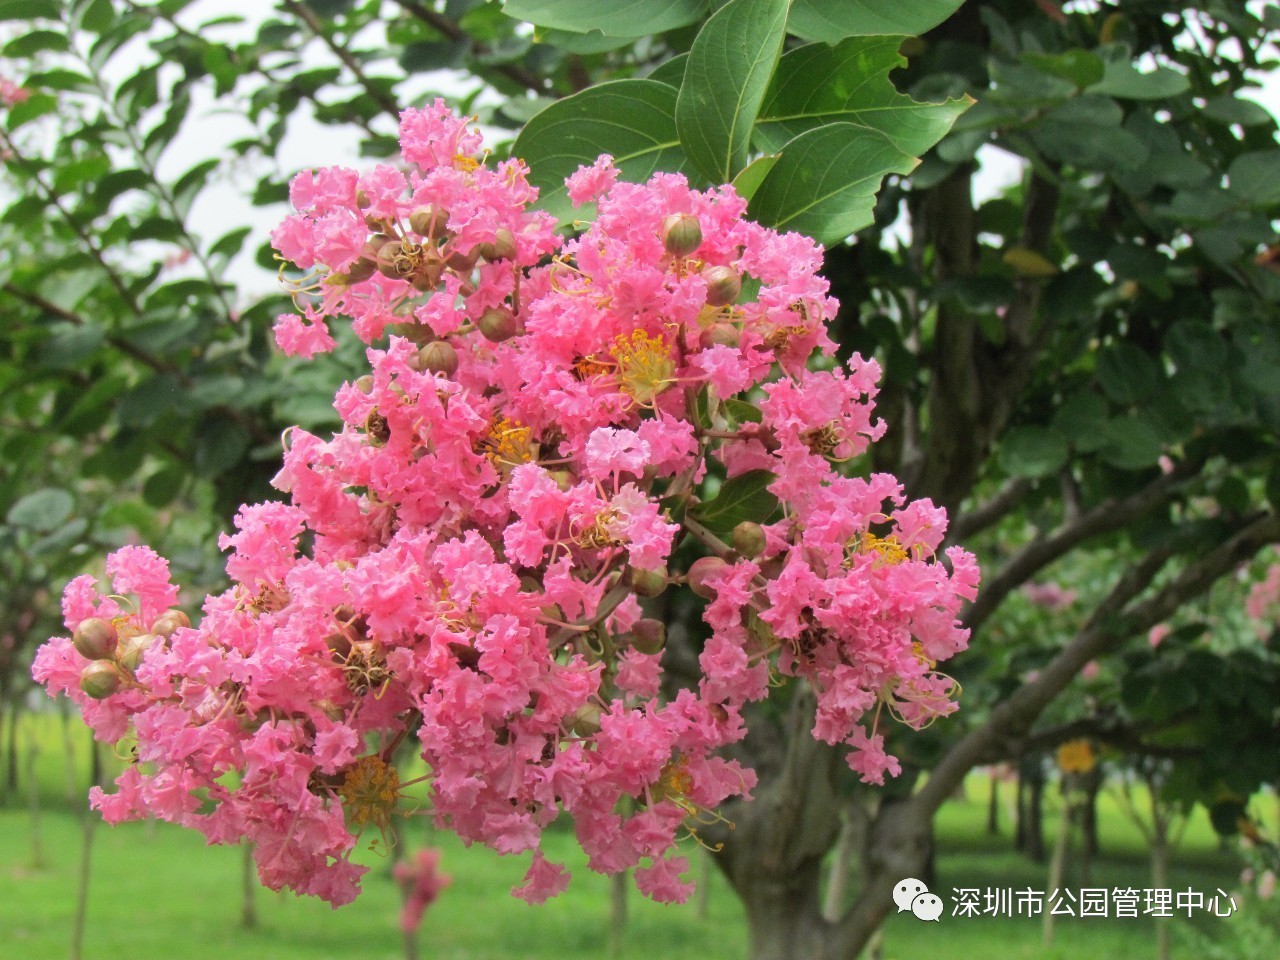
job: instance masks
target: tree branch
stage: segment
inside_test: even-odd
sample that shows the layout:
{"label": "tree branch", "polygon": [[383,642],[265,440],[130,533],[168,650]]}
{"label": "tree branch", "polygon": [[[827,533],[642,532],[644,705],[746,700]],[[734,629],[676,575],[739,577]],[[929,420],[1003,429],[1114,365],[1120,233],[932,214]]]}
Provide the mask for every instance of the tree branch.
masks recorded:
{"label": "tree branch", "polygon": [[855,956],[890,910],[892,883],[903,876],[914,876],[923,865],[917,853],[920,825],[929,823],[943,802],[952,795],[969,771],[986,757],[1000,741],[1021,738],[1048,704],[1068,685],[1088,661],[1110,651],[1128,638],[1160,622],[1267,545],[1280,540],[1280,515],[1264,514],[1247,521],[1238,532],[1185,567],[1175,578],[1144,601],[1128,606],[1151,583],[1174,551],[1170,546],[1153,550],[1136,566],[1123,575],[1080,632],[1038,675],[993,709],[987,720],[956,743],[933,770],[923,785],[904,806],[903,814],[884,826],[879,849],[890,851],[888,858],[873,864],[862,894],[840,922],[841,955]]}
{"label": "tree branch", "polygon": [[1033,481],[1028,478],[1016,477],[1007,482],[989,499],[979,504],[969,511],[961,513],[953,519],[948,530],[948,541],[959,543],[993,525],[1015,510],[1033,486]]}
{"label": "tree branch", "polygon": [[337,43],[325,29],[318,17],[306,5],[295,0],[282,0],[282,5],[301,20],[315,36],[325,44],[352,73],[356,80],[369,96],[372,101],[384,112],[398,121],[400,112],[395,101],[375,85],[364,72],[362,66],[349,50]]}
{"label": "tree branch", "polygon": [[[415,0],[394,0],[402,9],[449,40],[469,43],[472,53],[482,57],[493,52],[488,45],[472,37],[455,22]],[[534,93],[542,95],[552,92],[545,79],[517,64],[496,64],[493,69]]]}
{"label": "tree branch", "polygon": [[1142,489],[1127,497],[1102,501],[1090,510],[1066,522],[1051,534],[1032,541],[1011,558],[994,577],[987,581],[964,616],[965,624],[972,630],[978,629],[1013,591],[1041,570],[1087,539],[1103,534],[1123,524],[1148,513],[1170,500],[1187,480],[1198,473],[1202,460],[1183,460],[1170,474],[1162,474]]}

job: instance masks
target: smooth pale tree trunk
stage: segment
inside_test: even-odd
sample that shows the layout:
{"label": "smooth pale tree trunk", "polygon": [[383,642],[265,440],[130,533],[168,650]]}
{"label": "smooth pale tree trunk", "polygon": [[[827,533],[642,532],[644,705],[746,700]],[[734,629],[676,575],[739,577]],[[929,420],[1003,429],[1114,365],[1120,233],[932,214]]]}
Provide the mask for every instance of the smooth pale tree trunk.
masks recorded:
{"label": "smooth pale tree trunk", "polygon": [[[1075,789],[1075,777],[1069,775],[1064,782],[1064,804],[1052,855],[1050,859],[1045,893],[1051,896],[1053,892],[1061,890],[1071,845],[1071,838],[1079,812],[1080,798]],[[1047,903],[1042,918],[1043,941],[1046,946],[1052,943],[1055,917]]]}

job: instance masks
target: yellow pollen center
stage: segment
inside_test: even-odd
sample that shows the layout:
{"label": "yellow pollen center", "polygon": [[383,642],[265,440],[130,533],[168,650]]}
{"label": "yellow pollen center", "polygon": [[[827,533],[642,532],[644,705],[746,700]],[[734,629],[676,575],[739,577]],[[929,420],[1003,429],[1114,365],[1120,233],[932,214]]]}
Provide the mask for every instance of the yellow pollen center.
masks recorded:
{"label": "yellow pollen center", "polygon": [[618,376],[622,390],[642,404],[651,404],[654,398],[673,383],[675,368],[668,345],[662,337],[652,337],[642,330],[637,328],[630,336],[620,335],[612,342],[612,353],[618,364]]}
{"label": "yellow pollen center", "polygon": [[493,422],[487,434],[480,442],[480,450],[496,468],[504,472],[520,464],[532,461],[534,456],[531,430],[515,421],[504,416]]}
{"label": "yellow pollen center", "polygon": [[400,780],[397,770],[377,756],[365,756],[358,761],[346,773],[339,793],[345,806],[349,822],[362,827],[370,822],[384,829],[388,825],[397,802]]}

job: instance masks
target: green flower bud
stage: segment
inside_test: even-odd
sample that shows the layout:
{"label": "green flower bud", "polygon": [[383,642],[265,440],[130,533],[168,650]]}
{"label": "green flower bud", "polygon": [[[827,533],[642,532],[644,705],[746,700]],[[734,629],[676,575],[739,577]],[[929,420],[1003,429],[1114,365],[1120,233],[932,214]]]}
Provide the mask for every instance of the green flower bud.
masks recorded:
{"label": "green flower bud", "polygon": [[666,251],[676,257],[687,257],[694,253],[702,243],[703,235],[698,218],[692,214],[676,213],[668,216],[664,219],[661,230],[661,235]]}
{"label": "green flower bud", "polygon": [[424,237],[430,236],[438,240],[444,240],[449,234],[446,226],[449,214],[444,208],[431,204],[426,204],[414,208],[409,215],[409,225],[414,232]]}
{"label": "green flower bud", "polygon": [[495,262],[515,258],[517,251],[517,245],[515,236],[511,231],[505,228],[498,228],[495,234],[495,240],[491,242],[482,242],[477,247],[480,257],[489,262]]}
{"label": "green flower bud", "polygon": [[741,333],[736,325],[726,322],[716,322],[700,334],[700,344],[705,347],[720,345],[735,347],[739,346]]}
{"label": "green flower bud", "polygon": [[691,590],[697,595],[705,599],[714,599],[716,594],[713,588],[709,586],[707,582],[711,577],[721,575],[728,565],[722,558],[714,556],[699,558],[692,564],[687,572],[686,578]]}
{"label": "green flower bud", "polygon": [[96,661],[107,660],[113,656],[117,645],[117,633],[114,625],[105,619],[95,617],[82,620],[74,632],[72,640],[76,650],[87,659]]}
{"label": "green flower bud", "polygon": [[133,672],[141,663],[145,652],[158,640],[154,634],[142,634],[128,638],[121,643],[116,655],[116,662],[126,670]]}
{"label": "green flower bud", "polygon": [[424,346],[419,352],[419,361],[423,370],[451,377],[456,371],[458,366],[458,357],[455,349],[445,341],[438,340]]}
{"label": "green flower bud", "polygon": [[152,625],[151,632],[156,635],[168,639],[179,629],[191,626],[189,617],[182,611],[178,609],[171,609],[155,620]]}
{"label": "green flower bud", "polygon": [[750,521],[742,521],[732,530],[731,541],[734,549],[747,558],[756,558],[764,551],[766,544],[765,534],[760,524]]}
{"label": "green flower bud", "polygon": [[108,660],[96,660],[85,667],[81,672],[80,683],[81,690],[93,699],[102,700],[119,691],[127,679],[120,667]]}
{"label": "green flower bud", "polygon": [[636,650],[644,654],[658,654],[665,646],[665,626],[663,622],[653,618],[645,618],[637,621],[631,628],[632,644]]}
{"label": "green flower bud", "polygon": [[509,339],[516,334],[518,327],[516,319],[509,309],[502,307],[493,307],[485,310],[477,322],[477,327],[485,338],[495,343],[500,343]]}
{"label": "green flower bud", "polygon": [[600,719],[602,715],[601,707],[591,703],[586,703],[576,710],[569,719],[569,728],[575,734],[582,737],[591,737],[600,731],[601,727]]}
{"label": "green flower bud", "polygon": [[704,269],[702,275],[707,285],[706,302],[712,306],[725,306],[735,302],[741,291],[741,275],[728,266],[712,266]]}
{"label": "green flower bud", "polygon": [[652,597],[660,595],[666,588],[668,584],[668,573],[665,567],[658,570],[646,570],[634,568],[629,568],[629,581],[635,593],[643,597]]}

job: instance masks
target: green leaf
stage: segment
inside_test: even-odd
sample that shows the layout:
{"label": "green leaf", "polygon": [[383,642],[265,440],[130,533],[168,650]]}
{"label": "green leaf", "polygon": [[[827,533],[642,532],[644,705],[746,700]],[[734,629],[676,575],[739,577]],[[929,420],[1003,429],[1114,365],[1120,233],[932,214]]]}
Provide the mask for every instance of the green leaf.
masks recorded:
{"label": "green leaf", "polygon": [[764,178],[772,168],[778,159],[779,154],[766,154],[755,159],[746,166],[733,178],[732,185],[739,196],[749,201],[758,189]]}
{"label": "green leaf", "polygon": [[205,479],[218,475],[235,466],[248,450],[250,438],[242,426],[222,416],[215,415],[204,419],[198,428],[195,452],[195,467],[198,474]]}
{"label": "green leaf", "polygon": [[1116,403],[1127,406],[1140,402],[1152,394],[1158,383],[1159,375],[1155,362],[1138,347],[1128,342],[1119,341],[1102,350],[1097,359],[1097,377],[1103,391]]}
{"label": "green leaf", "polygon": [[961,6],[962,0],[846,0],[794,0],[788,24],[789,32],[805,40],[831,42],[850,36],[918,36],[944,21]]}
{"label": "green leaf", "polygon": [[1103,459],[1121,469],[1140,469],[1152,466],[1157,462],[1163,451],[1159,432],[1150,423],[1136,417],[1123,417],[1108,421],[1103,432],[1103,440],[1099,452]]}
{"label": "green leaf", "polygon": [[1015,476],[1038,477],[1050,475],[1058,471],[1067,461],[1069,449],[1067,438],[1052,427],[1024,426],[1009,431],[1000,441],[1000,461],[1005,470]]}
{"label": "green leaf", "polygon": [[63,489],[49,487],[25,495],[13,504],[6,516],[6,522],[13,526],[42,531],[50,531],[58,527],[69,518],[74,508],[75,502],[71,494]]}
{"label": "green leaf", "polygon": [[748,162],[752,129],[780,54],[786,31],[787,0],[730,0],[707,21],[693,42],[676,106],[676,124],[680,139],[692,163],[711,183],[728,183]]}
{"label": "green leaf", "polygon": [[898,52],[900,38],[854,37],[833,46],[818,42],[787,52],[781,59],[757,118],[755,142],[762,150],[775,151],[802,132],[832,122],[853,122],[881,131],[904,153],[919,157],[937,143],[951,128],[957,117],[974,101],[966,97],[941,103],[921,103],[897,91],[888,76],[907,62]]}
{"label": "green leaf", "polygon": [[596,29],[607,36],[622,37],[637,37],[653,35],[693,23],[705,14],[708,4],[707,0],[504,0],[503,10],[508,16],[541,26],[584,34]]}
{"label": "green leaf", "polygon": [[763,418],[763,411],[755,404],[736,398],[730,398],[725,401],[725,406],[730,415],[739,423],[749,422],[756,423],[761,423]]}
{"label": "green leaf", "polygon": [[170,464],[148,477],[143,486],[142,496],[145,502],[152,507],[161,508],[175,500],[181,491],[188,472],[177,464]]}
{"label": "green leaf", "polygon": [[1024,63],[1038,70],[1067,80],[1081,89],[1103,81],[1106,66],[1103,60],[1094,54],[1080,49],[1072,49],[1059,54],[1052,54],[1028,52],[1022,58]]}
{"label": "green leaf", "polygon": [[566,219],[573,215],[563,181],[581,165],[592,164],[601,153],[610,153],[625,179],[642,182],[658,170],[681,171],[687,162],[676,133],[674,117],[677,91],[668,85],[652,80],[627,79],[595,85],[549,106],[531,119],[516,139],[511,152],[525,160],[531,168],[530,181],[541,190],[538,206]]}
{"label": "green leaf", "polygon": [[1277,167],[1280,162],[1280,150],[1267,150],[1243,153],[1232,160],[1227,172],[1230,193],[1244,199],[1252,206],[1262,206],[1280,202],[1280,178],[1276,177]]}
{"label": "green leaf", "polygon": [[37,18],[44,18],[54,20],[60,19],[60,4],[55,0],[0,0],[0,21],[13,20],[29,20]]}
{"label": "green leaf", "polygon": [[232,258],[239,253],[247,236],[253,231],[253,227],[241,227],[233,230],[224,235],[210,247],[209,252],[210,257],[221,257]]}
{"label": "green leaf", "polygon": [[649,74],[648,79],[664,83],[677,88],[681,86],[689,56],[688,53],[682,53],[662,63]]}
{"label": "green leaf", "polygon": [[884,135],[867,127],[848,123],[834,123],[808,131],[789,142],[749,203],[749,215],[763,225],[804,233],[826,246],[837,242],[873,222],[875,195],[884,176],[889,173],[908,174],[918,162],[894,146]]}
{"label": "green leaf", "polygon": [[688,511],[691,516],[714,533],[724,536],[730,534],[735,526],[746,519],[759,523],[769,523],[778,509],[778,500],[766,487],[777,478],[769,470],[753,470],[726,481],[712,500],[697,504]]}
{"label": "green leaf", "polygon": [[1126,57],[1107,60],[1103,79],[1089,88],[1089,92],[1127,99],[1147,100],[1174,97],[1186,92],[1191,87],[1186,76],[1168,67],[1161,67],[1146,73],[1139,72]]}
{"label": "green leaf", "polygon": [[1093,452],[1103,441],[1103,430],[1107,421],[1107,403],[1103,398],[1092,392],[1086,391],[1070,395],[1055,412],[1052,426],[1067,438],[1076,449],[1082,452]]}
{"label": "green leaf", "polygon": [[46,51],[65,52],[69,47],[69,41],[65,31],[43,30],[29,30],[8,43],[3,50],[3,56],[18,59],[25,59]]}

